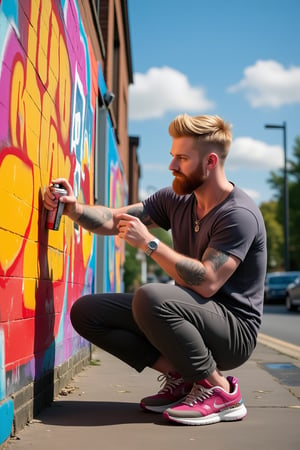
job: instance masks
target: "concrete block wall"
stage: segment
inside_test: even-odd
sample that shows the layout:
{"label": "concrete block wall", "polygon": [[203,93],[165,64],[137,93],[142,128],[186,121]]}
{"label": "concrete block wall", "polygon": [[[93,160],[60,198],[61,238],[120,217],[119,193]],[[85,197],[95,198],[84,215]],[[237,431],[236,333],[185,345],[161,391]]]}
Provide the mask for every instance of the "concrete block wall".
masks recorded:
{"label": "concrete block wall", "polygon": [[45,186],[55,177],[64,176],[70,181],[79,200],[93,205],[94,179],[95,123],[100,63],[95,59],[88,34],[82,22],[77,0],[0,0],[0,269],[0,447],[12,432],[16,432],[46,404],[51,400],[74,373],[88,362],[90,346],[73,331],[69,317],[70,308],[78,297],[93,290],[95,273],[95,239],[93,235],[77,227],[67,218],[63,218],[59,231],[48,231],[45,227],[46,213],[43,208],[42,199]]}

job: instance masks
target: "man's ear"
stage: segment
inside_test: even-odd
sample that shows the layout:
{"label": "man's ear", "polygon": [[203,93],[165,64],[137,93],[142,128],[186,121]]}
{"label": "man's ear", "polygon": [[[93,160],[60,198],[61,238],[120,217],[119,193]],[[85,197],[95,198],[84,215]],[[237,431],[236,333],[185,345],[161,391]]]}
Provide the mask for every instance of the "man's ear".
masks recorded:
{"label": "man's ear", "polygon": [[210,170],[216,167],[217,163],[218,163],[218,159],[219,159],[217,154],[215,153],[211,153],[208,155],[207,164],[208,162],[207,168]]}

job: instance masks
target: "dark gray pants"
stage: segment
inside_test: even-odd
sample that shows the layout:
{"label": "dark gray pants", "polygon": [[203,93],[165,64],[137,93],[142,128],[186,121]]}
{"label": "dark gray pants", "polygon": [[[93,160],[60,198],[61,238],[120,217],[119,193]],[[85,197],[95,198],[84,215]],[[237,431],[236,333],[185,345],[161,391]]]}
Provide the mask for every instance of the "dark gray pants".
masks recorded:
{"label": "dark gray pants", "polygon": [[74,328],[82,336],[91,342],[125,362],[140,372],[147,366],[151,367],[161,355],[165,356],[173,365],[186,381],[192,382],[206,378],[217,368],[221,370],[230,370],[243,364],[250,356],[255,347],[255,337],[251,335],[246,325],[223,306],[210,299],[203,298],[191,290],[172,285],[152,283],[141,287],[133,294],[101,294],[89,295],[82,297],[75,302],[71,310],[71,320]]}

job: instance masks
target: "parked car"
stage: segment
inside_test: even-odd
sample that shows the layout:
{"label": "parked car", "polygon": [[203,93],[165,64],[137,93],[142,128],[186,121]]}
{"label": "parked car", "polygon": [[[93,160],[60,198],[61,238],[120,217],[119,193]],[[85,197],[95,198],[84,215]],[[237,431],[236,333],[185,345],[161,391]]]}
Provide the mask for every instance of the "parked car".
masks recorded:
{"label": "parked car", "polygon": [[286,293],[286,306],[289,311],[293,311],[297,310],[298,307],[300,307],[300,277],[298,277],[294,282],[289,285],[288,285]]}
{"label": "parked car", "polygon": [[300,271],[287,271],[285,272],[273,272],[267,273],[265,281],[265,286],[264,297],[265,303],[269,303],[274,301],[279,302],[284,302],[286,298],[286,293],[288,285],[294,282],[300,275]]}

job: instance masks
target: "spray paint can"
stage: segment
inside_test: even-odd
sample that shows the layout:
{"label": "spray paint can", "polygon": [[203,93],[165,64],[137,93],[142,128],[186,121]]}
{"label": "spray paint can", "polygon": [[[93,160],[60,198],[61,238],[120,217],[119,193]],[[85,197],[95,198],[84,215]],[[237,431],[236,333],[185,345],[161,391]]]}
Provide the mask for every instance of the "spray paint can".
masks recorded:
{"label": "spray paint can", "polygon": [[59,198],[65,195],[67,195],[67,191],[66,190],[62,185],[58,184],[54,184],[52,187],[51,191],[55,196],[58,201],[57,206],[54,210],[50,211],[50,209],[47,214],[47,220],[46,225],[48,229],[58,231],[64,208],[64,204],[59,201]]}

